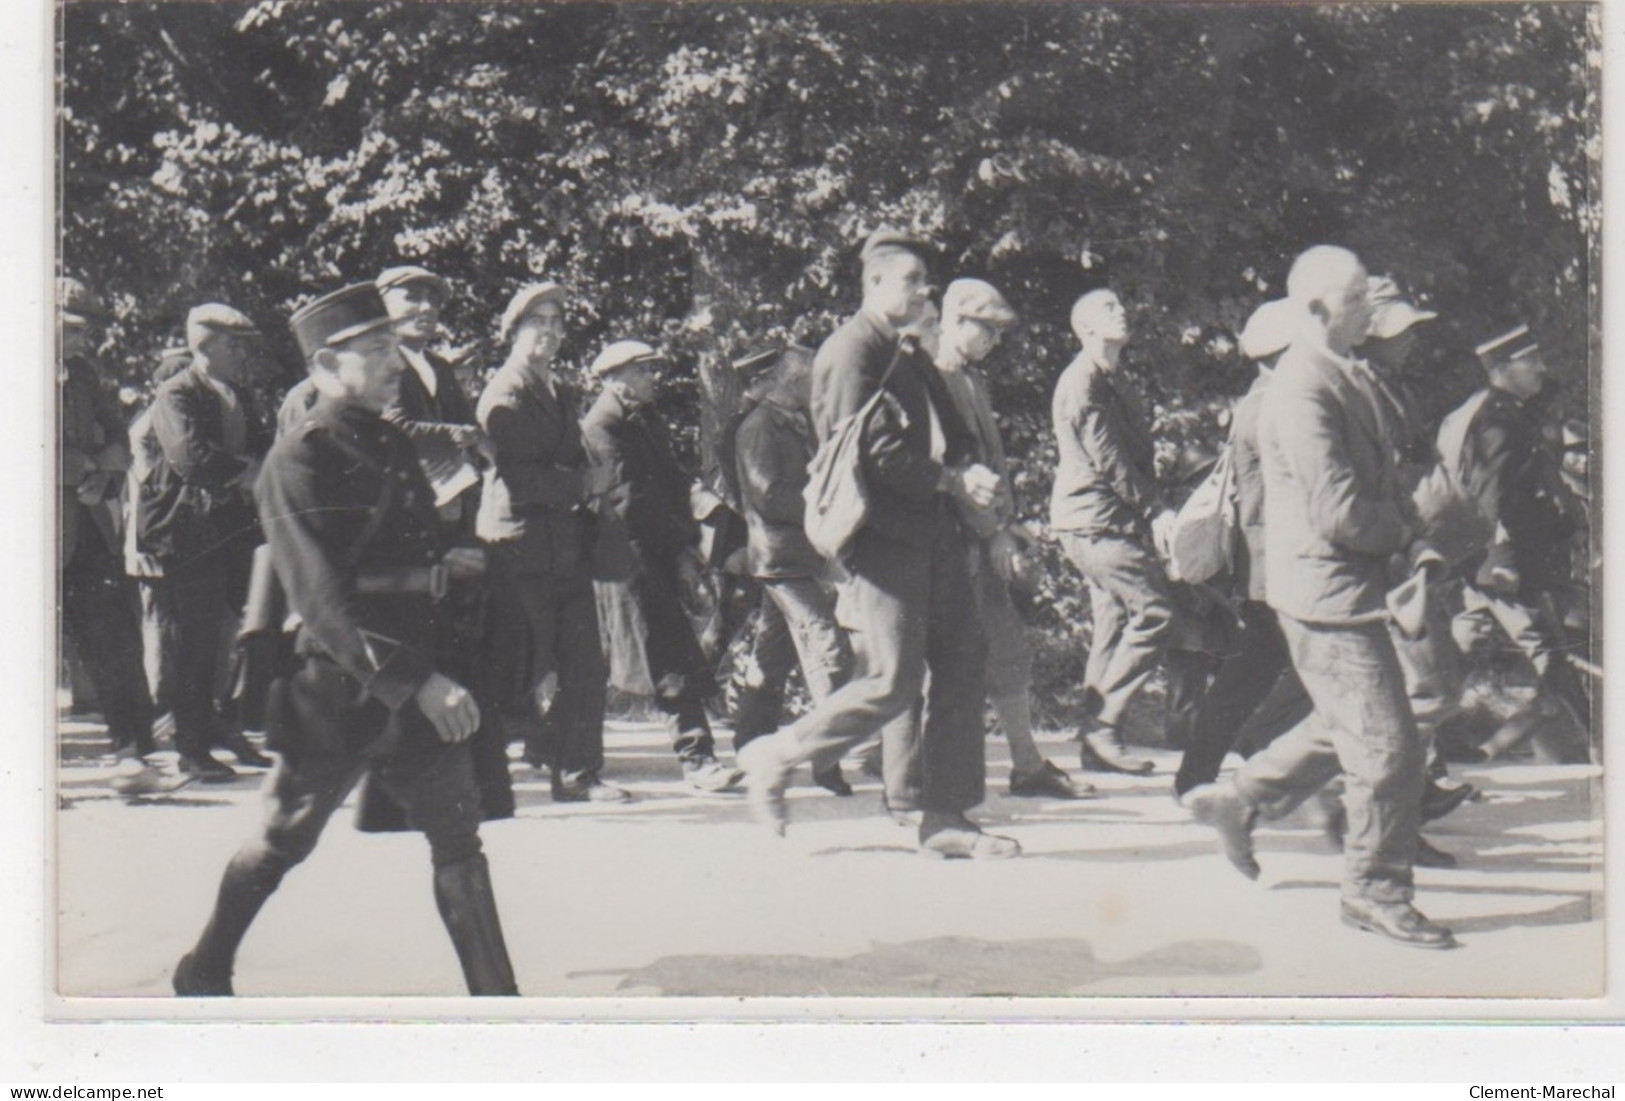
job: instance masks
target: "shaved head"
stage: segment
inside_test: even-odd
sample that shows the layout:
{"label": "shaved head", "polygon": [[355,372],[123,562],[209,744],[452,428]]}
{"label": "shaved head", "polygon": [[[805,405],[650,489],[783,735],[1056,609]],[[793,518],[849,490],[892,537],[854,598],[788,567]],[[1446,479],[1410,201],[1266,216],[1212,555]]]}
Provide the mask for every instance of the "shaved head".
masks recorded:
{"label": "shaved head", "polygon": [[1368,292],[1369,282],[1366,268],[1352,251],[1338,246],[1320,245],[1308,249],[1295,260],[1287,279],[1288,298],[1316,320],[1324,330],[1326,345],[1332,352],[1345,355],[1366,338],[1371,315]]}
{"label": "shaved head", "polygon": [[1127,338],[1126,314],[1118,295],[1108,287],[1089,292],[1078,299],[1071,310],[1070,325],[1075,335],[1084,342],[1093,336],[1115,341],[1121,341]]}

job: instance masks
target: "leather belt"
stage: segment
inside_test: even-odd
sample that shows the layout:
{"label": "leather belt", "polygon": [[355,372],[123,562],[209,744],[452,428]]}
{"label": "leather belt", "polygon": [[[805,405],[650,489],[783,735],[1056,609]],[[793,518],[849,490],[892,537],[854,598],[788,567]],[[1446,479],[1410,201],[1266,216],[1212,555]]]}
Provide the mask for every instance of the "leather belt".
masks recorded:
{"label": "leather belt", "polygon": [[445,596],[449,585],[448,569],[442,564],[432,566],[416,567],[379,568],[358,571],[356,578],[357,592],[364,595],[407,594],[426,594],[437,600]]}

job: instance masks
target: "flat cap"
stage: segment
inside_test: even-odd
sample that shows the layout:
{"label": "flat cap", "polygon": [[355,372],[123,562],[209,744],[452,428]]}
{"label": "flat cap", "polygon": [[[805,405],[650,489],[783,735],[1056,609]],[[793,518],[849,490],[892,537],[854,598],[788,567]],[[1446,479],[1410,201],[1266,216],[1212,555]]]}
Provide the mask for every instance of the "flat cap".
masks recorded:
{"label": "flat cap", "polygon": [[525,285],[513,295],[503,313],[499,325],[499,340],[506,342],[514,328],[525,314],[538,303],[555,302],[562,306],[568,297],[564,287],[552,280]]}
{"label": "flat cap", "polygon": [[1474,351],[1484,367],[1488,368],[1509,363],[1515,359],[1532,354],[1539,350],[1538,342],[1533,338],[1527,325],[1520,325],[1477,346]]}
{"label": "flat cap", "polygon": [[290,327],[303,356],[308,359],[317,351],[391,325],[392,321],[378,289],[373,283],[360,283],[350,285],[321,297],[295,311],[290,318]]}
{"label": "flat cap", "polygon": [[258,329],[249,317],[233,307],[220,303],[206,303],[194,307],[189,311],[186,320],[187,332],[203,331],[249,335],[256,334]]}
{"label": "flat cap", "polygon": [[1297,333],[1302,311],[1288,299],[1277,299],[1260,305],[1248,319],[1239,337],[1239,345],[1242,352],[1248,359],[1257,360],[1282,352],[1291,344]]}
{"label": "flat cap", "polygon": [[1368,282],[1368,299],[1372,312],[1368,335],[1381,339],[1392,339],[1418,323],[1435,319],[1438,315],[1434,312],[1419,308],[1403,296],[1395,280],[1386,276],[1370,276]]}
{"label": "flat cap", "polygon": [[58,305],[63,321],[82,323],[91,320],[111,320],[111,314],[105,306],[80,280],[70,277],[58,278],[57,287]]}
{"label": "flat cap", "polygon": [[1017,320],[1017,315],[999,291],[989,283],[976,279],[962,278],[950,282],[944,292],[941,312],[944,319],[950,321],[956,317],[967,318],[1002,328],[1009,326]]}
{"label": "flat cap", "polygon": [[594,359],[589,369],[592,376],[601,378],[615,371],[632,364],[658,362],[662,358],[656,350],[643,342],[629,340],[612,343],[608,346]]}
{"label": "flat cap", "polygon": [[381,272],[374,281],[376,288],[380,293],[390,288],[415,283],[426,283],[434,287],[442,299],[449,297],[449,285],[443,278],[423,267],[414,265],[403,265],[388,268]]}
{"label": "flat cap", "polygon": [[912,253],[928,264],[933,260],[934,247],[924,239],[901,230],[890,228],[882,228],[870,234],[863,244],[859,258],[866,263],[875,257],[893,251],[903,251]]}

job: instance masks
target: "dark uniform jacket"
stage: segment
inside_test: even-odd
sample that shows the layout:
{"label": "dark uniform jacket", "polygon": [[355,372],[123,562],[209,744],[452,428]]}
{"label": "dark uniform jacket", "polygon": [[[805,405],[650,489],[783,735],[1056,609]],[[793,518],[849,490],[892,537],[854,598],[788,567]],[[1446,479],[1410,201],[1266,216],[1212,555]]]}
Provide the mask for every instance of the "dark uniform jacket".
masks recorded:
{"label": "dark uniform jacket", "polygon": [[296,647],[299,654],[332,662],[353,682],[348,707],[359,705],[356,690],[395,711],[408,702],[434,669],[435,604],[428,592],[360,593],[357,578],[362,571],[433,567],[441,558],[439,523],[430,490],[406,434],[367,409],[320,397],[307,418],[274,445],[255,488],[259,513],[289,605],[301,620]]}
{"label": "dark uniform jacket", "polygon": [[820,575],[825,565],[806,537],[803,525],[805,504],[802,492],[808,481],[807,466],[814,452],[810,422],[805,414],[765,399],[747,414],[738,429],[735,441],[735,458],[741,502],[748,529],[747,555],[750,574],[763,579],[806,578]]}
{"label": "dark uniform jacket", "polygon": [[587,522],[584,512],[587,457],[572,397],[556,380],[551,391],[529,379],[516,369],[504,368],[493,377],[480,398],[476,413],[496,452],[496,465],[486,471],[476,530],[482,540],[514,550],[520,569],[537,572],[572,573],[585,569]]}
{"label": "dark uniform jacket", "polygon": [[1131,390],[1115,382],[1108,371],[1080,356],[1066,368],[1057,383],[1052,402],[1052,420],[1058,448],[1058,463],[1051,501],[1051,526],[1056,530],[1092,536],[1146,537],[1150,522],[1166,505],[1155,479],[1155,448],[1146,411]]}
{"label": "dark uniform jacket", "polygon": [[[862,435],[864,473],[871,497],[871,511],[863,531],[914,546],[926,546],[932,540],[938,483],[944,466],[962,464],[976,457],[976,439],[958,414],[927,354],[912,340],[904,342],[894,330],[861,311],[836,330],[819,349],[813,366],[811,408],[815,437],[822,443],[843,419],[857,412],[876,390],[894,359],[898,361],[885,386],[886,394]],[[933,419],[941,436],[941,458],[933,457]]]}
{"label": "dark uniform jacket", "polygon": [[[63,361],[61,377],[61,415],[59,493],[62,534],[60,562],[71,562],[81,537],[105,539],[109,552],[118,550],[110,516],[98,503],[117,491],[119,479],[116,475],[101,479],[102,472],[90,470],[94,455],[110,443],[123,443],[125,429],[94,363],[79,355]],[[81,492],[92,499],[90,503],[81,499]]]}
{"label": "dark uniform jacket", "polygon": [[1506,391],[1491,386],[1482,399],[1468,427],[1455,467],[1466,474],[1464,488],[1470,500],[1476,501],[1487,526],[1499,525],[1506,537],[1491,543],[1477,573],[1479,584],[1488,584],[1491,569],[1509,566],[1517,572],[1521,597],[1532,597],[1566,580],[1568,562],[1564,542],[1573,529],[1562,506],[1563,496],[1557,463],[1545,446],[1540,423],[1524,402]]}
{"label": "dark uniform jacket", "polygon": [[131,507],[135,526],[132,557],[139,561],[138,574],[151,577],[225,565],[236,553],[259,542],[258,529],[246,488],[236,482],[250,464],[249,456],[264,455],[271,436],[242,391],[232,387],[243,420],[244,450],[236,454],[228,444],[227,407],[212,383],[195,368],[187,368],[159,386],[150,409],[149,429],[139,441],[146,451],[139,461],[145,473]]}
{"label": "dark uniform jacket", "polygon": [[[414,443],[421,461],[430,470],[462,461],[462,450],[451,438],[456,426],[472,426],[478,423],[476,412],[461,389],[450,364],[433,352],[425,351],[418,354],[428,363],[436,380],[435,392],[431,394],[414,365],[409,361],[401,374],[397,400],[383,411],[383,417],[401,428]],[[403,357],[409,355],[403,347]]]}

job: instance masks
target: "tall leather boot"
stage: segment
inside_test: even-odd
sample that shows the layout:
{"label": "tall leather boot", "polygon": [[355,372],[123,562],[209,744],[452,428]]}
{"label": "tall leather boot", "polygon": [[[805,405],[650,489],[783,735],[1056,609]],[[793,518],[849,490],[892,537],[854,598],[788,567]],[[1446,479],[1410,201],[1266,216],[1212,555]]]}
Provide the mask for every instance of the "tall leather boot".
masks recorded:
{"label": "tall leather boot", "polygon": [[171,980],[177,996],[229,996],[234,994],[231,981],[236,952],[249,927],[266,901],[277,888],[291,865],[285,858],[261,846],[255,845],[241,850],[229,863],[223,875],[214,910],[195,947],[178,962]]}
{"label": "tall leather boot", "polygon": [[470,995],[477,996],[516,996],[518,992],[498,916],[486,857],[482,854],[434,868],[434,889],[436,902],[461,963]]}

